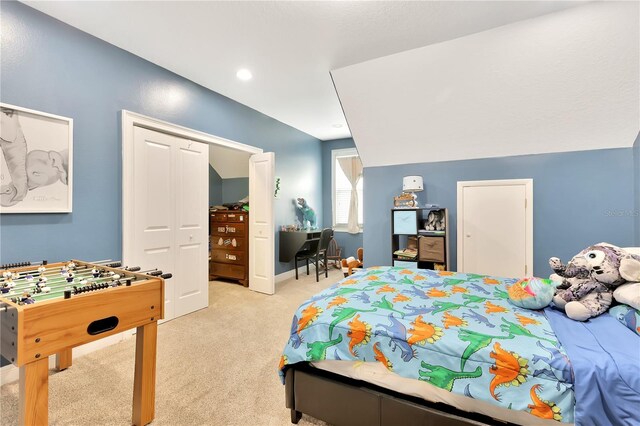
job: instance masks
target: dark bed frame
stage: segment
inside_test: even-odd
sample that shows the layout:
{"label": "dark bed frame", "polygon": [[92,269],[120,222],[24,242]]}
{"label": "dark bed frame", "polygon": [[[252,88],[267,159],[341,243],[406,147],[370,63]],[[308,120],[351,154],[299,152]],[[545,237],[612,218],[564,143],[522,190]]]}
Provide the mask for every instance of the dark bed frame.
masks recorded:
{"label": "dark bed frame", "polygon": [[477,414],[465,412],[441,403],[431,403],[421,399],[398,393],[365,382],[347,378],[339,375],[315,368],[306,363],[297,363],[286,369],[285,381],[286,407],[291,410],[291,422],[297,424],[303,413],[337,426],[468,426],[513,425],[513,424]]}

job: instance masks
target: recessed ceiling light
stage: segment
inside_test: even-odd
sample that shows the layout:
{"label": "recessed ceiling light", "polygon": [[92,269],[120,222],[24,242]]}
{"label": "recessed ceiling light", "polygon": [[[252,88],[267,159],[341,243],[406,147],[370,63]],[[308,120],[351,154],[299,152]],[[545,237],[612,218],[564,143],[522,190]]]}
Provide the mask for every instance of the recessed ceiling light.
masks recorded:
{"label": "recessed ceiling light", "polygon": [[238,79],[245,81],[252,79],[252,73],[247,69],[244,68],[237,71],[236,75]]}
{"label": "recessed ceiling light", "polygon": [[339,123],[335,123],[337,124],[333,124],[332,127],[337,128],[342,128],[343,126],[343,124]]}

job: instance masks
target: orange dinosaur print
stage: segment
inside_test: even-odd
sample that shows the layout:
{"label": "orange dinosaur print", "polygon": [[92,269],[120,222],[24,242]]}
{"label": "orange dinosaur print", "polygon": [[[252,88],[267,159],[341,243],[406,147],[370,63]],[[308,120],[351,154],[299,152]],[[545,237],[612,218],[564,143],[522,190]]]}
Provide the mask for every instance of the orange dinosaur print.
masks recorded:
{"label": "orange dinosaur print", "polygon": [[410,336],[407,340],[410,346],[417,343],[422,344],[428,343],[433,344],[443,336],[442,328],[430,323],[423,322],[422,315],[418,315],[415,320],[410,324],[414,327],[409,329]]}
{"label": "orange dinosaur print", "polygon": [[496,285],[501,283],[498,280],[490,278],[484,278],[483,280],[485,284]]}
{"label": "orange dinosaur print", "polygon": [[328,304],[326,309],[329,309],[334,306],[338,306],[343,304],[347,302],[347,299],[341,296],[337,296]]}
{"label": "orange dinosaur print", "polygon": [[522,326],[526,326],[531,324],[535,325],[539,325],[540,323],[539,321],[529,317],[521,315],[516,313],[515,315]]}
{"label": "orange dinosaur print", "polygon": [[522,286],[518,284],[514,284],[514,285],[507,287],[507,290],[510,298],[514,300],[524,300],[530,298],[531,296]]}
{"label": "orange dinosaur print", "polygon": [[387,358],[381,350],[380,347],[380,343],[376,342],[373,347],[374,355],[375,360],[376,360],[382,363],[389,371],[393,371],[393,365],[391,361]]}
{"label": "orange dinosaur print", "polygon": [[399,302],[411,301],[411,298],[406,296],[403,294],[400,293],[394,297],[393,301],[394,303]]}
{"label": "orange dinosaur print", "polygon": [[341,283],[341,286],[356,284],[358,281],[354,279],[347,279]]}
{"label": "orange dinosaur print", "polygon": [[377,290],[376,293],[376,294],[385,293],[392,293],[398,291],[395,289],[387,284]]}
{"label": "orange dinosaur print", "polygon": [[371,275],[367,277],[366,280],[373,281],[378,281],[379,279],[380,278],[376,275]]}
{"label": "orange dinosaur print", "polygon": [[495,393],[496,387],[501,386],[509,387],[510,386],[519,386],[526,381],[527,375],[530,373],[528,369],[528,360],[521,357],[516,353],[502,349],[499,343],[496,342],[490,355],[490,357],[496,360],[494,365],[489,368],[489,372],[495,376],[490,383],[490,394],[498,401],[500,401],[500,395]]}
{"label": "orange dinosaur print", "polygon": [[450,314],[450,313],[445,311],[444,315],[443,316],[443,324],[445,327],[445,329],[449,329],[447,328],[452,327],[467,326],[468,325],[467,321],[455,316]]}
{"label": "orange dinosaur print", "polygon": [[543,400],[537,395],[536,390],[543,388],[540,384],[535,384],[537,385],[532,386],[530,391],[530,395],[533,405],[529,404],[528,407],[531,410],[530,413],[538,417],[545,419],[552,419],[558,421],[562,421],[561,411],[559,407],[553,402]]}
{"label": "orange dinosaur print", "polygon": [[507,308],[497,305],[494,304],[489,301],[485,301],[485,306],[486,310],[485,311],[487,314],[492,313],[499,313],[508,312]]}
{"label": "orange dinosaur print", "polygon": [[359,345],[363,345],[367,344],[370,340],[371,336],[371,325],[365,322],[359,320],[360,314],[357,314],[348,324],[349,328],[347,335],[350,339],[349,346],[350,353],[354,356],[358,356],[354,351],[354,347]]}
{"label": "orange dinosaur print", "polygon": [[302,311],[302,315],[298,322],[298,328],[297,332],[299,333],[313,322],[318,318],[319,314],[324,311],[320,308],[315,306],[315,302],[314,302]]}
{"label": "orange dinosaur print", "polygon": [[280,359],[279,366],[279,370],[282,370],[284,366],[288,364],[288,360],[287,356],[283,355],[282,355]]}
{"label": "orange dinosaur print", "polygon": [[431,288],[427,293],[426,291],[426,295],[430,297],[448,297],[449,295],[450,294],[446,292],[435,288]]}
{"label": "orange dinosaur print", "polygon": [[468,293],[468,290],[465,288],[457,286],[452,286],[451,288],[453,293]]}
{"label": "orange dinosaur print", "polygon": [[414,281],[425,280],[426,278],[427,277],[418,274],[413,277]]}
{"label": "orange dinosaur print", "polygon": [[406,269],[402,269],[404,270],[399,271],[399,274],[414,274],[414,272],[410,270]]}
{"label": "orange dinosaur print", "polygon": [[454,272],[450,271],[438,271],[439,276],[449,276],[454,275]]}

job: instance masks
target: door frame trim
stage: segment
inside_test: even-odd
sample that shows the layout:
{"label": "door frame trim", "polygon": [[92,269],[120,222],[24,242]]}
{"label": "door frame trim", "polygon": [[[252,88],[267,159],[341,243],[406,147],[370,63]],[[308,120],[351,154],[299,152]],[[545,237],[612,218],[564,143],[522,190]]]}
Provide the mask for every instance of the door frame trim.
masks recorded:
{"label": "door frame trim", "polygon": [[154,118],[126,110],[121,110],[121,119],[122,159],[122,237],[122,261],[126,260],[133,247],[133,219],[135,215],[131,203],[132,198],[133,164],[134,127],[139,127],[203,143],[219,145],[253,154],[262,153],[263,149],[227,139]]}
{"label": "door frame trim", "polygon": [[464,242],[462,226],[463,222],[464,201],[462,195],[464,188],[469,187],[492,186],[525,186],[525,200],[526,204],[525,211],[525,237],[527,242],[525,248],[526,270],[526,275],[533,276],[534,267],[533,258],[533,178],[525,179],[480,180],[476,181],[457,181],[457,203],[456,207],[457,231],[457,262],[456,269],[459,271],[464,270],[464,265],[463,246]]}

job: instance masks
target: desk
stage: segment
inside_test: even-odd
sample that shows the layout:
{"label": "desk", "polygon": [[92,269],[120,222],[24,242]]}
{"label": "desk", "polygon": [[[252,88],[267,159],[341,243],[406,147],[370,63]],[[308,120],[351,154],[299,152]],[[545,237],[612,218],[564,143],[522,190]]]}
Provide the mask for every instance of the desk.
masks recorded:
{"label": "desk", "polygon": [[320,240],[321,230],[314,230],[310,231],[292,231],[294,232],[279,231],[279,262],[289,262],[293,260],[295,256],[299,251],[312,248],[312,244],[318,244],[319,240]]}

